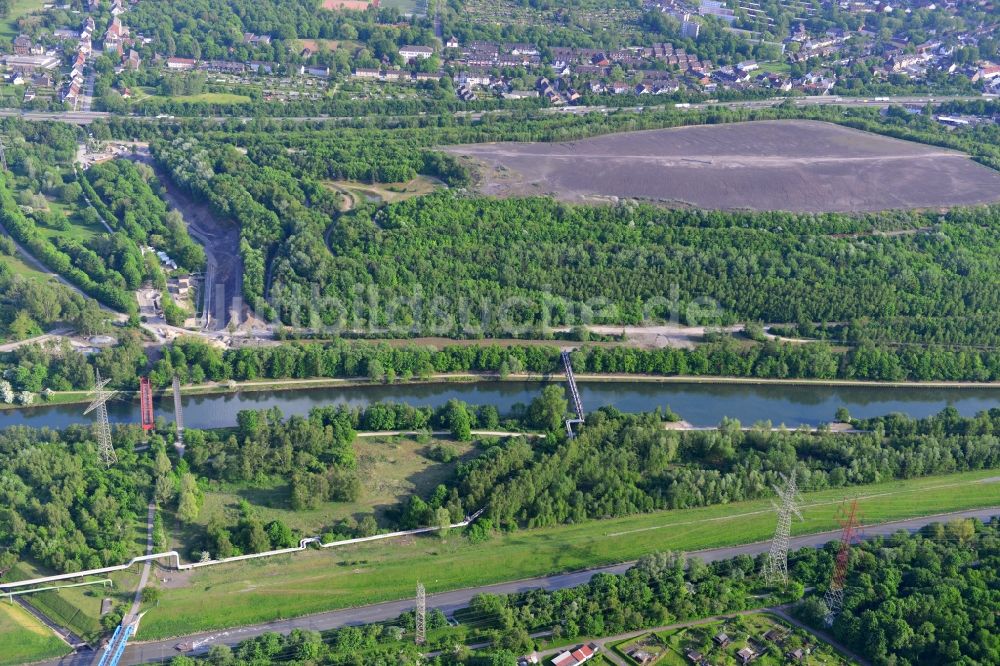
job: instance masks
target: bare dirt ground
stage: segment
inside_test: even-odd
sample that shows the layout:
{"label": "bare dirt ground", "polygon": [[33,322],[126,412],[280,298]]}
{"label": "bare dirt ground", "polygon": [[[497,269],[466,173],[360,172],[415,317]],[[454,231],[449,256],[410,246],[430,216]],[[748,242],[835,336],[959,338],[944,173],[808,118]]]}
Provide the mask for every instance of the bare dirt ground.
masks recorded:
{"label": "bare dirt ground", "polygon": [[1000,200],[1000,174],[958,152],[877,135],[823,122],[790,120],[749,122],[621,133],[562,143],[492,143],[446,147],[446,151],[465,157],[479,166],[479,190],[484,194],[502,196],[547,195],[575,202],[615,201],[619,198],[642,199],[714,209],[788,210],[801,212],[882,210],[896,208],[934,208],[985,203]]}

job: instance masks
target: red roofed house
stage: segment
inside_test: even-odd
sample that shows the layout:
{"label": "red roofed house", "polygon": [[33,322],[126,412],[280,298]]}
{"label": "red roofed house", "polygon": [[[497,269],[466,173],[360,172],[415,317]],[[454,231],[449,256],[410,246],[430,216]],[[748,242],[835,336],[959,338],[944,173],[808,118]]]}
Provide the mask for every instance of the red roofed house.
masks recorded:
{"label": "red roofed house", "polygon": [[103,47],[106,52],[114,52],[120,55],[123,51],[126,39],[129,37],[130,32],[128,27],[123,25],[119,17],[115,16],[108,28],[104,37]]}
{"label": "red roofed house", "polygon": [[984,65],[978,69],[971,79],[973,83],[982,80],[990,80],[1000,75],[1000,65]]}
{"label": "red roofed house", "polygon": [[597,646],[591,642],[591,644],[583,645],[572,651],[566,651],[558,655],[552,659],[553,666],[577,666],[586,662],[596,655]]}

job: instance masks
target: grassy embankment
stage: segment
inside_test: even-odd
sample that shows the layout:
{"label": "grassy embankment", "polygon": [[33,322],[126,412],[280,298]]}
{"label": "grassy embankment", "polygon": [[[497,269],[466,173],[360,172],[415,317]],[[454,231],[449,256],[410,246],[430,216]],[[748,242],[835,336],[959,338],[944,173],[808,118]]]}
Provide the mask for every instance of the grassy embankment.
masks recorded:
{"label": "grassy embankment", "polygon": [[4,666],[28,663],[62,656],[70,652],[70,647],[64,642],[54,635],[52,631],[22,608],[5,602],[0,602],[0,666]]}
{"label": "grassy embankment", "polygon": [[[498,535],[486,544],[474,545],[456,535],[444,540],[428,537],[357,546],[331,551],[317,551],[201,570],[190,574],[173,574],[156,608],[146,616],[139,636],[144,640],[179,635],[215,628],[248,624],[411,596],[414,583],[422,580],[432,593],[632,560],[651,552],[666,550],[692,551],[767,540],[775,529],[769,499],[693,509],[678,510]],[[793,534],[806,534],[838,529],[835,512],[843,498],[857,497],[864,521],[868,524],[1000,504],[1000,483],[994,470],[838,489],[806,494],[803,509],[805,521],[793,523]]]}

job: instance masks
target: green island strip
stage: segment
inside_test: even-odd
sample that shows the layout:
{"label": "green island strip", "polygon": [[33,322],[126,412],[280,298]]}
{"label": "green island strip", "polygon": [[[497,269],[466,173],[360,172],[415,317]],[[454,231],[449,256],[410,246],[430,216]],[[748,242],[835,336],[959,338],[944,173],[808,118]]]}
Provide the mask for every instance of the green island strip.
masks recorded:
{"label": "green island strip", "polygon": [[[138,640],[151,640],[215,629],[245,625],[408,597],[416,580],[423,581],[430,593],[490,584],[629,561],[651,552],[671,550],[687,552],[768,540],[774,529],[774,516],[768,499],[700,508],[675,510],[502,534],[485,544],[471,545],[467,539],[426,537],[326,551],[315,551],[187,572],[171,572],[159,576],[167,579],[157,604],[144,618]],[[1000,477],[996,469],[807,493],[802,500],[803,521],[792,523],[793,536],[838,529],[835,514],[842,501],[856,498],[865,525],[991,506],[1000,503]]]}

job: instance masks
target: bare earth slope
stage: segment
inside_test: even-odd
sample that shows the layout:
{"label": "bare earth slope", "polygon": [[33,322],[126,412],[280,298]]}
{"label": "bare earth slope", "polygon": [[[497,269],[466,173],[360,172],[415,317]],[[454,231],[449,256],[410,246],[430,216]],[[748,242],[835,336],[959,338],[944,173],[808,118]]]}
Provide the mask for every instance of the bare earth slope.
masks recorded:
{"label": "bare earth slope", "polygon": [[1000,174],[955,151],[899,140],[817,121],[762,121],[622,133],[563,143],[500,143],[451,146],[445,150],[471,159],[482,166],[478,188],[483,194],[503,196],[549,195],[570,201],[601,201],[617,197],[654,200],[703,208],[805,211],[866,211],[896,208],[923,208],[978,204],[1000,200]]}

